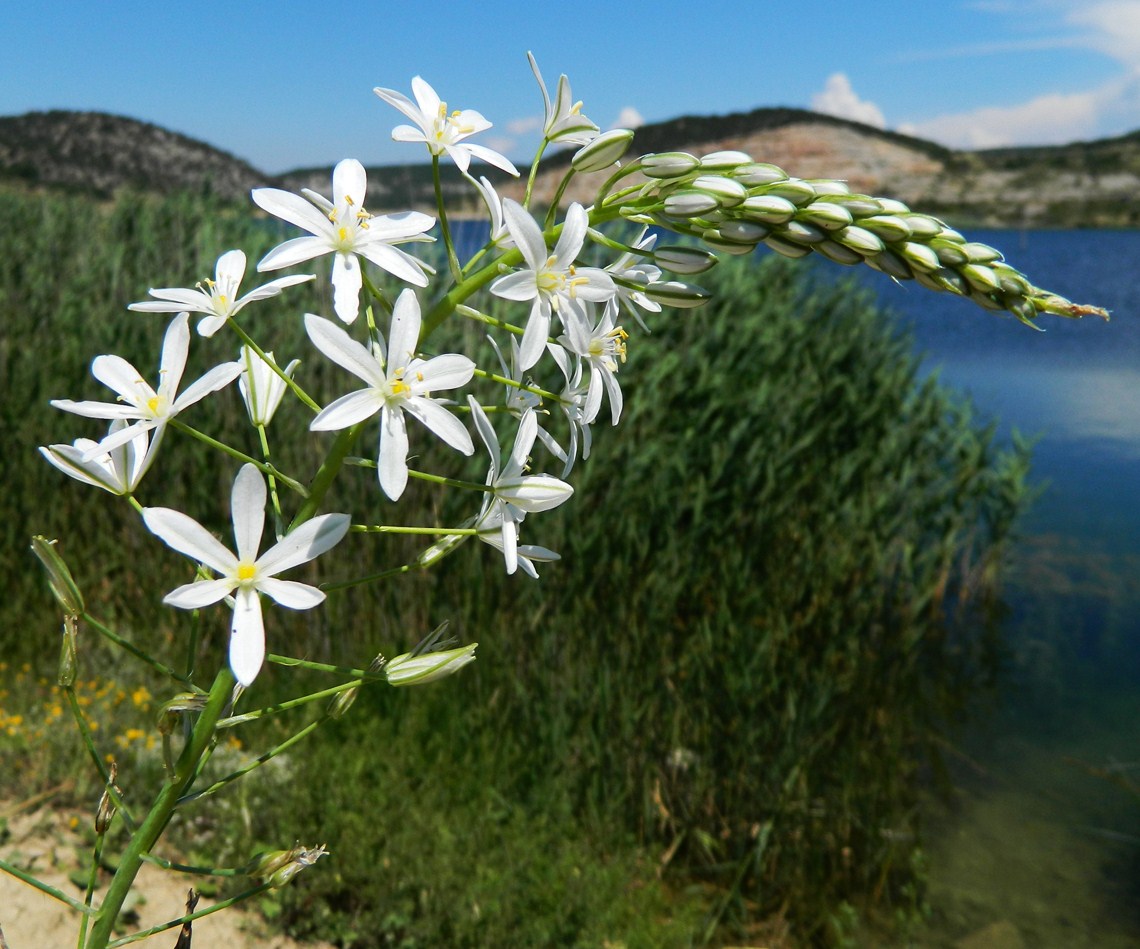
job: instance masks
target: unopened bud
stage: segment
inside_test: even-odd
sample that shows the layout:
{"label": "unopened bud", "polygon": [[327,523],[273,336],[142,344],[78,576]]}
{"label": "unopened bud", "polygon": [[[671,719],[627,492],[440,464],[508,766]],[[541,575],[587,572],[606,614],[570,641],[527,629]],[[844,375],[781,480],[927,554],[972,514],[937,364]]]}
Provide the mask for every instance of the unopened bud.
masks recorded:
{"label": "unopened bud", "polygon": [[634,131],[627,129],[613,129],[598,136],[577,151],[571,161],[572,168],[581,173],[588,173],[603,170],[615,164],[627,151],[634,136]]}
{"label": "unopened bud", "polygon": [[113,761],[109,764],[107,784],[99,802],[94,822],[94,826],[96,833],[101,835],[105,833],[109,827],[117,809],[112,793],[112,788],[117,795],[121,795],[121,790],[115,784],[117,773],[117,763]]}
{"label": "unopened bud", "polygon": [[920,213],[908,211],[903,216],[912,236],[918,240],[928,240],[937,236],[942,232],[944,225],[936,219]]}
{"label": "unopened bud", "polygon": [[157,717],[156,724],[160,733],[164,735],[172,734],[181,716],[186,713],[199,712],[206,707],[208,696],[201,693],[187,693],[178,694],[162,706]]}
{"label": "unopened bud", "polygon": [[250,861],[243,870],[246,875],[266,882],[275,888],[285,885],[300,871],[314,864],[323,856],[327,854],[326,846],[322,844],[312,848],[306,848],[298,844],[286,851],[273,851],[262,854]]}
{"label": "unopened bud", "polygon": [[783,197],[798,206],[802,206],[810,203],[816,198],[816,192],[810,183],[798,178],[789,178],[763,187],[762,194]]}
{"label": "unopened bud", "polygon": [[796,205],[786,198],[777,195],[763,194],[748,197],[741,205],[741,210],[745,218],[766,224],[783,224],[792,218],[796,211]]}
{"label": "unopened bud", "polygon": [[961,267],[959,271],[974,289],[983,293],[990,293],[1001,292],[1001,281],[990,267],[977,264],[968,264]]}
{"label": "unopened bud", "polygon": [[732,177],[749,187],[771,184],[776,181],[785,180],[788,176],[784,170],[771,163],[751,163],[736,166],[731,172]]}
{"label": "unopened bud", "polygon": [[649,284],[644,291],[649,298],[659,303],[679,308],[694,308],[702,305],[712,298],[712,292],[698,286],[679,281],[662,281]]}
{"label": "unopened bud", "polygon": [[911,232],[904,218],[896,215],[881,214],[860,219],[859,226],[876,234],[888,243],[894,243],[911,238]]}
{"label": "unopened bud", "polygon": [[772,234],[763,242],[767,247],[783,256],[794,259],[801,258],[812,252],[812,247],[808,245],[798,244],[783,238],[776,234]]}
{"label": "unopened bud", "polygon": [[420,653],[407,653],[396,657],[387,663],[383,670],[390,685],[399,686],[422,685],[453,674],[474,660],[477,643],[472,643],[465,646],[452,649]]}
{"label": "unopened bud", "polygon": [[52,593],[68,615],[77,616],[84,612],[84,603],[82,595],[68,567],[56,550],[56,542],[37,534],[32,540],[32,550],[43,565],[47,573]]}
{"label": "unopened bud", "polygon": [[744,185],[734,179],[717,175],[700,175],[692,183],[692,187],[712,194],[716,196],[719,206],[726,208],[735,206],[743,202],[747,196],[747,191]]}
{"label": "unopened bud", "polygon": [[962,246],[962,250],[966,253],[971,264],[987,264],[1002,260],[1003,256],[1000,251],[988,245],[977,242],[968,242]]}
{"label": "unopened bud", "polygon": [[64,688],[70,688],[74,683],[77,676],[77,624],[74,616],[69,615],[64,618],[59,668],[57,680],[59,685]]}
{"label": "unopened bud", "polygon": [[749,164],[753,162],[752,156],[742,151],[734,150],[721,150],[701,156],[700,165],[702,169],[711,170],[724,170],[733,169],[743,164]]}
{"label": "unopened bud", "polygon": [[845,182],[833,179],[807,179],[807,183],[812,187],[816,195],[821,196],[845,196],[850,194],[850,188]]}
{"label": "unopened bud", "polygon": [[832,238],[837,242],[864,256],[870,256],[880,253],[885,249],[883,241],[872,232],[856,225],[852,225],[833,232]]}
{"label": "unopened bud", "polygon": [[816,225],[828,230],[834,230],[851,225],[854,221],[851,213],[841,205],[824,201],[816,201],[800,209],[796,215],[797,220],[802,220]]}
{"label": "unopened bud", "polygon": [[942,265],[936,253],[929,246],[913,241],[906,241],[897,246],[898,251],[906,262],[918,271],[928,273],[939,269]]}
{"label": "unopened bud", "polygon": [[711,268],[718,262],[717,256],[703,249],[680,246],[665,246],[654,249],[653,254],[653,260],[660,267],[671,272],[684,275],[698,274]]}
{"label": "unopened bud", "polygon": [[646,177],[658,179],[666,179],[680,177],[688,174],[698,167],[700,163],[696,157],[690,154],[682,152],[665,152],[645,155],[640,160],[640,170]]}
{"label": "unopened bud", "polygon": [[[360,686],[354,686],[339,693],[334,697],[328,708],[328,715],[334,719],[339,719],[351,708],[358,695]],[[367,671],[371,673],[379,673],[386,661],[381,653],[371,661]]]}
{"label": "unopened bud", "polygon": [[716,195],[704,191],[682,190],[668,195],[664,202],[664,212],[671,217],[686,218],[697,217],[719,208],[719,202]]}
{"label": "unopened bud", "polygon": [[863,256],[856,251],[836,241],[829,238],[813,246],[812,249],[836,263],[849,266],[863,262]]}

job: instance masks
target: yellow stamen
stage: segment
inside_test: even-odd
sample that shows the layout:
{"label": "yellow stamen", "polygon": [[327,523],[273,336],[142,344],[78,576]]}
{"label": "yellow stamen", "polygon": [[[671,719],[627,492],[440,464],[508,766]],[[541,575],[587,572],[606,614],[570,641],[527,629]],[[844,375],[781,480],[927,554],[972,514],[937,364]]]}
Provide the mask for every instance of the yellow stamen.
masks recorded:
{"label": "yellow stamen", "polygon": [[253,579],[256,574],[256,568],[253,564],[247,563],[240,563],[237,570],[237,580],[244,582]]}

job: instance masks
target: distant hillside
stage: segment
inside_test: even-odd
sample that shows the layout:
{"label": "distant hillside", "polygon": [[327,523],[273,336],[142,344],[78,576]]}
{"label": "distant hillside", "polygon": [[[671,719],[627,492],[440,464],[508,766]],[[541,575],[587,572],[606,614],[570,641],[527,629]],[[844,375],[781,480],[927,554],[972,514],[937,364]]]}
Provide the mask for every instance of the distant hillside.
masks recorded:
{"label": "distant hillside", "polygon": [[[788,108],[766,108],[724,116],[687,116],[638,128],[633,152],[684,150],[698,154],[734,148],[783,167],[789,174],[806,178],[828,177],[846,180],[853,191],[894,197],[963,225],[1140,227],[1140,131],[1117,138],[1059,146],[1001,149],[972,152],[951,150],[931,142],[808,111]],[[159,193],[177,190],[211,191],[226,198],[245,199],[251,188],[267,184],[328,193],[331,167],[298,169],[275,178],[216,148],[150,124],[106,114],[54,111],[0,119],[0,180],[75,189],[107,196],[126,186]],[[434,207],[430,164],[419,162],[370,168],[368,206],[373,212]],[[450,163],[443,163],[444,189],[453,210],[480,214],[479,198]],[[571,153],[548,154],[535,188],[537,202],[550,199]],[[475,164],[473,172],[489,177],[503,193],[521,199],[523,184],[490,166]],[[589,201],[600,175],[576,178],[567,194],[570,200]]]}
{"label": "distant hillside", "polygon": [[250,189],[275,180],[231,155],[199,141],[146,122],[95,112],[56,111],[0,118],[0,178],[109,196],[125,186],[149,192],[168,193],[181,190],[208,191],[228,199],[246,198]]}

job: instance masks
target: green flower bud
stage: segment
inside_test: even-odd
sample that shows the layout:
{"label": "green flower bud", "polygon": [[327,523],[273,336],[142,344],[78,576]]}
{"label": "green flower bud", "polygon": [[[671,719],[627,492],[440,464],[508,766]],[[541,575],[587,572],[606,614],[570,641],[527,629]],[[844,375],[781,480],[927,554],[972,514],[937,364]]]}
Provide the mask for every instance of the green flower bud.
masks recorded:
{"label": "green flower bud", "polygon": [[747,186],[752,187],[770,184],[777,181],[785,180],[789,177],[784,170],[773,164],[767,163],[748,163],[750,164],[739,165],[730,172],[731,176]]}
{"label": "green flower bud", "polygon": [[84,612],[84,599],[69,569],[55,548],[57,541],[48,539],[38,534],[32,540],[32,549],[47,571],[50,588],[57,601],[68,615],[77,616]]}
{"label": "green flower bud", "polygon": [[634,131],[627,129],[614,129],[601,134],[577,151],[571,161],[572,168],[581,173],[588,173],[603,170],[615,164],[627,151],[634,136]]}
{"label": "green flower bud", "polygon": [[263,854],[253,859],[244,869],[246,875],[267,882],[275,889],[287,884],[301,871],[315,864],[319,859],[327,854],[326,846],[322,844],[310,849],[297,844],[288,851],[274,851]]}
{"label": "green flower bud", "polygon": [[69,615],[64,618],[60,658],[57,682],[63,689],[72,687],[77,676],[77,624],[74,616]]}
{"label": "green flower bud", "polygon": [[775,195],[764,194],[747,197],[740,208],[743,218],[766,224],[782,224],[791,219],[796,211],[796,205],[786,198]]}
{"label": "green flower bud", "polygon": [[659,303],[679,308],[694,308],[702,305],[712,298],[712,293],[698,286],[679,281],[663,281],[648,284],[643,291],[649,298]]}
{"label": "green flower bud", "polygon": [[745,152],[734,150],[722,150],[702,156],[700,160],[700,167],[705,170],[723,170],[733,169],[743,164],[752,163],[752,157]]}
{"label": "green flower bud", "polygon": [[185,692],[177,695],[163,705],[159,711],[156,721],[156,725],[160,733],[167,736],[172,734],[183,714],[200,712],[205,707],[208,696],[202,693]]}
{"label": "green flower bud", "polygon": [[845,196],[850,194],[850,187],[844,182],[832,179],[806,179],[807,183],[813,188],[814,192],[817,196]]}
{"label": "green flower bud", "polygon": [[656,247],[653,252],[653,260],[660,267],[671,272],[684,275],[698,274],[712,268],[719,259],[713,254],[698,248],[679,246]]}
{"label": "green flower bud", "polygon": [[811,248],[836,263],[844,265],[855,265],[863,262],[864,258],[862,254],[830,238],[817,244]]}
{"label": "green flower bud", "polygon": [[747,221],[734,220],[726,222],[718,228],[722,240],[737,244],[750,245],[754,246],[771,232],[771,228]]}
{"label": "green flower bud", "polygon": [[906,262],[912,266],[917,272],[929,273],[939,269],[942,265],[936,253],[929,246],[913,241],[906,241],[899,244],[896,248]]}
{"label": "green flower bud", "polygon": [[970,262],[974,264],[987,264],[1004,259],[1001,252],[990,246],[982,243],[974,242],[968,242],[962,246],[962,251],[966,254]]}
{"label": "green flower bud", "polygon": [[[360,686],[355,686],[338,693],[329,704],[328,711],[329,716],[334,719],[339,719],[351,708],[358,695]],[[367,671],[371,673],[379,673],[384,666],[386,661],[382,655],[377,655],[369,665]]]}
{"label": "green flower bud", "polygon": [[795,219],[818,225],[828,230],[835,230],[853,224],[853,218],[848,210],[840,205],[824,201],[816,201],[797,211]]}
{"label": "green flower bud", "polygon": [[458,648],[417,654],[413,653],[402,654],[384,664],[383,671],[390,685],[397,686],[422,685],[453,674],[475,659],[474,653],[478,643],[473,643]]}
{"label": "green flower bud", "polygon": [[770,249],[783,256],[795,259],[803,257],[810,253],[812,248],[810,246],[794,243],[781,237],[777,234],[773,234],[766,238],[764,242]]}
{"label": "green flower bud", "polygon": [[852,225],[833,232],[832,236],[835,241],[864,256],[871,256],[882,252],[885,248],[882,240],[872,232],[856,225]]}
{"label": "green flower bud", "polygon": [[882,213],[882,207],[879,200],[864,195],[845,193],[828,194],[828,202],[840,205],[848,210],[854,219],[858,220],[878,215]]}
{"label": "green flower bud", "polygon": [[926,215],[908,211],[903,217],[913,237],[918,240],[929,240],[940,235],[943,229],[942,223],[936,219]]}
{"label": "green flower bud", "polygon": [[115,815],[117,808],[111,792],[113,788],[116,794],[121,796],[122,792],[115,784],[117,773],[117,763],[113,760],[109,763],[107,784],[99,802],[94,822],[94,828],[97,834],[103,835],[108,829]]}
{"label": "green flower bud", "polygon": [[666,152],[664,153],[653,153],[643,156],[640,160],[640,171],[647,177],[657,179],[666,179],[686,176],[701,164],[696,157],[690,154],[682,152]]}
{"label": "green flower bud", "polygon": [[878,255],[866,258],[866,263],[871,267],[897,280],[907,280],[914,279],[914,272],[897,253],[888,248]]}
{"label": "green flower bud", "polygon": [[859,225],[877,235],[889,243],[907,240],[912,236],[905,219],[896,215],[883,214],[859,219]]}
{"label": "green flower bud", "polygon": [[725,208],[735,207],[744,201],[747,196],[747,191],[743,184],[731,178],[713,175],[700,175],[692,183],[692,187],[716,196],[720,207]]}
{"label": "green flower bud", "polygon": [[896,199],[878,197],[875,199],[881,206],[883,213],[895,215],[898,214],[911,214],[910,208],[904,203]]}
{"label": "green flower bud", "polygon": [[720,230],[711,228],[702,233],[702,240],[714,249],[735,256],[745,256],[755,251],[756,243],[743,243],[723,237]]}
{"label": "green flower bud", "polygon": [[668,195],[664,202],[664,213],[673,217],[688,218],[697,217],[718,208],[719,204],[717,196],[703,191],[681,190]]}
{"label": "green flower bud", "polygon": [[778,233],[780,237],[798,244],[813,244],[823,241],[827,236],[827,232],[814,224],[798,220],[792,220],[779,229]]}
{"label": "green flower bud", "polygon": [[811,184],[801,179],[789,178],[758,189],[761,194],[783,197],[798,206],[807,205],[816,198],[816,193]]}
{"label": "green flower bud", "polygon": [[959,271],[974,290],[983,293],[998,293],[1001,289],[1001,281],[992,269],[986,266],[977,264],[968,264],[961,267]]}

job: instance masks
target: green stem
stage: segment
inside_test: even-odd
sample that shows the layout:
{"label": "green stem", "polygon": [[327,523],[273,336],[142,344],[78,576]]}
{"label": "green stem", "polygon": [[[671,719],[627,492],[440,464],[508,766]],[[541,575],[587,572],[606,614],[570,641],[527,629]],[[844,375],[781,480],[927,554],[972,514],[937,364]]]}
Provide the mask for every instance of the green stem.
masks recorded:
{"label": "green stem", "polygon": [[103,636],[165,676],[169,677],[196,691],[204,691],[194,685],[188,676],[183,675],[151,656],[98,621],[85,611],[81,616],[83,620]]}
{"label": "green stem", "polygon": [[360,678],[294,699],[271,705],[252,711],[220,720],[217,727],[221,729],[228,728],[317,701],[334,696],[349,689],[358,687],[370,680],[383,681],[384,676],[376,675],[365,679]]}
{"label": "green stem", "polygon": [[352,525],[349,530],[354,533],[389,534],[423,535],[438,536],[475,535],[479,532],[473,528],[416,527],[412,526],[370,525]]}
{"label": "green stem", "polygon": [[[328,719],[329,715],[324,715],[303,728],[298,732],[285,741],[258,756],[246,766],[225,776],[204,789],[196,792],[184,795],[178,799],[177,804],[182,805],[212,794],[238,779],[249,773],[290,748],[311,733]],[[340,691],[334,688],[333,692]]]}
{"label": "green stem", "polygon": [[302,402],[315,413],[320,412],[320,406],[258,346],[248,334],[231,318],[228,322],[245,345],[255,352]]}
{"label": "green stem", "polygon": [[446,213],[445,204],[443,200],[440,172],[440,156],[433,153],[432,160],[433,182],[439,220],[453,280],[458,284],[462,279],[462,272],[454,246]]}
{"label": "green stem", "polygon": [[0,859],[0,869],[28,885],[63,903],[88,917],[94,915],[97,911],[93,908],[42,881],[14,865]]}
{"label": "green stem", "polygon": [[216,725],[230,697],[235,681],[228,667],[224,666],[216,676],[204,708],[175,766],[174,774],[164,783],[141,826],[133,834],[120,860],[118,868],[109,886],[91,933],[88,949],[108,949],[114,925],[143,861],[143,855],[149,853],[165,829],[179,802],[194,780],[200,761],[214,739]]}
{"label": "green stem", "polygon": [[547,139],[544,137],[539,146],[533,159],[528,177],[524,199],[523,207],[529,209],[533,186],[535,182],[541,158],[548,143]]}
{"label": "green stem", "polygon": [[570,168],[560,183],[558,188],[553,197],[544,220],[544,228],[549,229],[553,224],[562,198],[571,180],[576,173],[576,169]]}
{"label": "green stem", "polygon": [[85,748],[101,778],[108,793],[128,828],[133,832],[136,825],[134,820],[115,787],[109,770],[103,758],[96,747],[92,733],[84,715],[73,687],[66,687],[64,691]]}
{"label": "green stem", "polygon": [[177,419],[171,419],[168,424],[173,427],[243,462],[252,464],[268,476],[274,476],[291,489],[297,492],[303,497],[307,497],[307,491],[305,487],[295,480],[289,477],[271,465],[250,456],[215,439],[210,436],[183,423]]}
{"label": "green stem", "polygon": [[215,913],[250,898],[271,888],[272,884],[267,882],[222,901],[212,905],[206,909],[175,919],[143,931],[115,940],[109,944],[108,949],[114,949],[149,937],[156,934]]}
{"label": "green stem", "polygon": [[325,459],[310,485],[308,491],[308,496],[301,506],[289,527],[290,532],[315,516],[346,458],[366,424],[363,422],[339,432]]}

